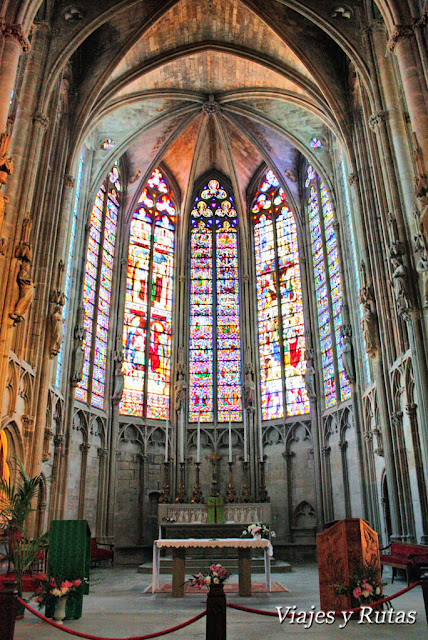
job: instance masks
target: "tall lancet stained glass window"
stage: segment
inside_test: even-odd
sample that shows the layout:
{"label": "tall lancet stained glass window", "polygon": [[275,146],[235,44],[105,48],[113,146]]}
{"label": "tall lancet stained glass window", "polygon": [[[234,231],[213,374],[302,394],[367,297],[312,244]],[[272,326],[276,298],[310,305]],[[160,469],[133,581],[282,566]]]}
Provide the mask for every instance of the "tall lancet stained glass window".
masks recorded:
{"label": "tall lancet stained glass window", "polygon": [[333,207],[326,187],[310,164],[307,169],[305,185],[307,192],[308,212],[311,237],[316,299],[321,352],[321,365],[323,376],[325,407],[329,408],[341,401],[348,400],[351,396],[351,386],[346,377],[341,353],[343,349],[343,339],[340,334],[342,299],[341,276],[339,266],[339,259],[334,220]]}
{"label": "tall lancet stained glass window", "polygon": [[306,370],[303,307],[297,232],[294,216],[287,204],[286,195],[272,171],[268,169],[257,192],[252,206],[257,294],[257,312],[258,322],[262,420],[268,420],[310,413],[310,407],[303,376]]}
{"label": "tall lancet stained glass window", "polygon": [[159,169],[155,169],[141,194],[131,222],[130,229],[123,338],[124,350],[124,390],[118,409],[123,414],[166,420],[169,416],[172,322],[174,243],[176,212],[166,180]]}
{"label": "tall lancet stained glass window", "polygon": [[86,331],[83,373],[82,381],[77,385],[75,394],[77,399],[102,409],[104,405],[109,321],[110,317],[112,283],[118,213],[120,204],[121,187],[119,169],[115,164],[109,175],[99,188],[91,213],[83,292],[84,324]]}
{"label": "tall lancet stained glass window", "polygon": [[189,422],[213,422],[242,421],[241,358],[239,275],[238,258],[238,220],[233,198],[214,177],[204,185],[194,202],[190,217],[190,236],[191,254],[190,277],[189,408]]}

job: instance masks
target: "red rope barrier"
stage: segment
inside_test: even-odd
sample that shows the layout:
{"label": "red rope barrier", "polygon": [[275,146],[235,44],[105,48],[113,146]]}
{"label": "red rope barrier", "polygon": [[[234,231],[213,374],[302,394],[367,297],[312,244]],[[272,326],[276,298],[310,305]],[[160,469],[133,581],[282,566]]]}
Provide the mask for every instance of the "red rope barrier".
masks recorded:
{"label": "red rope barrier", "polygon": [[[398,597],[420,585],[422,581],[416,581],[411,585],[390,596],[383,598],[383,599],[365,606],[375,607],[390,601]],[[262,615],[278,617],[278,613],[276,612],[260,610],[227,602],[226,605],[231,608],[246,612]],[[335,616],[345,613],[357,612],[362,610],[363,606],[360,606],[355,608],[343,611],[334,611]],[[292,613],[288,613],[285,617],[292,617]]]}
{"label": "red rope barrier", "polygon": [[190,625],[206,615],[207,611],[205,610],[186,622],[180,624],[168,629],[150,634],[127,638],[121,638],[101,637],[92,635],[77,631],[56,623],[34,609],[19,597],[16,599],[29,611],[40,619],[46,622],[52,626],[69,634],[90,640],[147,640],[171,633]]}

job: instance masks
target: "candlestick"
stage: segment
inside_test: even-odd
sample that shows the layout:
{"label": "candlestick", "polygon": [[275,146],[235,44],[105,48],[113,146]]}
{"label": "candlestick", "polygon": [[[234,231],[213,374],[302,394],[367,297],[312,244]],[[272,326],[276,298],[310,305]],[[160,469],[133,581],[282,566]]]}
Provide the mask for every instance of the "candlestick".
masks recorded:
{"label": "candlestick", "polygon": [[235,502],[235,496],[236,494],[233,483],[233,473],[232,469],[233,465],[233,462],[229,461],[229,479],[227,495],[226,500],[227,503],[231,503]]}
{"label": "candlestick", "polygon": [[244,432],[244,462],[248,462],[248,453],[247,448],[248,450],[247,435],[247,413],[245,409],[244,410],[243,416]]}
{"label": "candlestick", "polygon": [[196,462],[195,467],[196,465],[196,478],[192,496],[191,503],[203,503],[204,501],[200,486],[200,462]]}
{"label": "candlestick", "polygon": [[229,412],[229,455],[229,463],[232,463],[232,441],[231,422],[231,414],[229,410]]}
{"label": "candlestick", "polygon": [[199,411],[197,427],[197,449],[196,462],[197,464],[200,463],[200,446],[201,442],[200,441],[200,409]]}
{"label": "candlestick", "polygon": [[180,423],[180,436],[181,434],[180,441],[180,463],[184,463],[184,437],[185,439],[184,432],[184,410],[185,409],[181,408]]}
{"label": "candlestick", "polygon": [[185,490],[185,463],[183,462],[181,463],[180,464],[180,471],[179,484],[177,492],[177,497],[175,498],[175,502],[181,503],[185,503],[187,500]]}
{"label": "candlestick", "polygon": [[166,426],[165,445],[165,461],[167,464],[168,460],[168,426],[169,428],[168,418],[166,421]]}
{"label": "candlestick", "polygon": [[251,496],[249,492],[248,473],[248,468],[249,464],[248,461],[244,462],[243,469],[243,489],[241,498],[241,502],[244,503],[248,503],[252,502]]}
{"label": "candlestick", "polygon": [[169,491],[169,462],[167,459],[164,463],[164,480],[162,490],[163,488],[162,494],[159,499],[159,503],[168,503],[170,502]]}

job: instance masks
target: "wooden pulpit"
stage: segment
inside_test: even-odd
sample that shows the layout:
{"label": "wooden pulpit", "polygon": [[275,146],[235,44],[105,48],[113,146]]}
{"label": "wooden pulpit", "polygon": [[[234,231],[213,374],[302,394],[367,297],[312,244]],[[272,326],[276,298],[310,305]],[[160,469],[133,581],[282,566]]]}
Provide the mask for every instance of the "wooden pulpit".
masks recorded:
{"label": "wooden pulpit", "polygon": [[358,602],[349,594],[335,595],[336,585],[350,585],[352,576],[356,570],[363,565],[368,564],[379,567],[379,581],[381,573],[378,538],[378,534],[363,520],[355,518],[349,518],[335,523],[323,532],[317,535],[317,548],[320,597],[320,606],[322,611],[343,610],[358,606]]}

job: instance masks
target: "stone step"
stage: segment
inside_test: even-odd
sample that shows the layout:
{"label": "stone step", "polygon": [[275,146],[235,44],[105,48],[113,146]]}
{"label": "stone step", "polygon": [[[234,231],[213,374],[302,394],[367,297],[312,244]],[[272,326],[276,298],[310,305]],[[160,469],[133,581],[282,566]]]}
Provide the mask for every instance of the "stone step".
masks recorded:
{"label": "stone step", "polygon": [[[185,562],[186,574],[193,575],[205,570],[209,567],[210,562],[206,565],[200,561],[196,562],[190,558]],[[274,559],[271,563],[271,573],[290,573],[292,569],[291,565],[286,562]],[[226,568],[229,573],[238,573],[238,560],[226,559],[219,559],[218,562]],[[253,558],[251,564],[251,572],[255,574],[264,574],[264,564],[263,559],[257,558]],[[160,574],[167,574],[171,575],[172,571],[172,562],[171,558],[161,558]],[[152,574],[152,562],[148,562],[138,566],[138,573],[147,574]]]}

